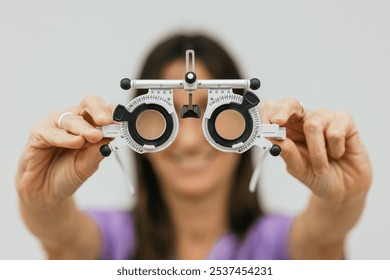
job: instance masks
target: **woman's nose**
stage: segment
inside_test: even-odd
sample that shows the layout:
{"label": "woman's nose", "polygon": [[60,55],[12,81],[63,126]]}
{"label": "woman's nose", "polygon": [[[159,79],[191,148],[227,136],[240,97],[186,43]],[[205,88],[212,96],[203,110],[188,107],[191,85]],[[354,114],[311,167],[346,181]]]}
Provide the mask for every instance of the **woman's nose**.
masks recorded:
{"label": "woman's nose", "polygon": [[179,124],[179,130],[176,138],[174,142],[175,148],[179,149],[185,152],[193,152],[200,148],[206,141],[203,134],[202,127],[202,118],[186,118],[184,119],[180,119]]}

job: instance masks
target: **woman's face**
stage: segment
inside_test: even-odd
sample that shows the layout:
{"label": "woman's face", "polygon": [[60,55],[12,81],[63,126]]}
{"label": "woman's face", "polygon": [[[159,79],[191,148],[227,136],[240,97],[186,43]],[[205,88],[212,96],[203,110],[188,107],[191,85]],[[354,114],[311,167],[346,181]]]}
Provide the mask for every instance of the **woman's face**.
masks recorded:
{"label": "woman's face", "polygon": [[[161,152],[146,154],[151,163],[163,188],[167,191],[172,191],[181,196],[193,197],[197,197],[205,195],[223,188],[225,189],[230,187],[239,159],[239,155],[234,153],[226,153],[219,151],[211,146],[205,138],[202,129],[202,118],[206,108],[208,95],[207,90],[202,89],[198,90],[193,93],[193,104],[200,105],[202,116],[201,118],[180,118],[181,105],[188,104],[188,93],[180,89],[174,89],[174,102],[179,119],[179,130],[176,138],[172,144]],[[185,72],[185,66],[184,62],[177,60],[167,65],[164,69],[161,79],[183,79]],[[203,64],[197,61],[196,68],[197,79],[214,79]],[[227,131],[226,127],[230,126],[226,121],[220,121],[220,126]]]}

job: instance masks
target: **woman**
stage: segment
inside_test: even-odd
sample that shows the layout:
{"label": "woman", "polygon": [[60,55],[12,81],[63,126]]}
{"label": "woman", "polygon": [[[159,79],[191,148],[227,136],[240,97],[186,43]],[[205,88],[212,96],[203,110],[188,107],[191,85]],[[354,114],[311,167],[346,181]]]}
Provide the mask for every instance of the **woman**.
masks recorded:
{"label": "woman", "polygon": [[[22,154],[16,179],[22,217],[29,228],[42,242],[49,258],[90,259],[102,258],[173,259],[194,259],[211,258],[234,259],[338,259],[343,257],[346,237],[361,215],[372,178],[371,166],[367,152],[360,140],[356,126],[348,113],[323,110],[306,112],[298,100],[287,98],[273,102],[262,102],[260,111],[263,123],[276,123],[287,128],[287,140],[274,142],[282,147],[281,155],[290,174],[305,184],[313,193],[305,210],[295,218],[264,214],[254,194],[247,192],[250,177],[253,170],[249,151],[241,155],[221,152],[213,148],[203,136],[200,119],[181,119],[178,135],[172,145],[158,153],[136,155],[137,179],[137,200],[135,208],[131,213],[117,212],[82,212],[75,206],[72,196],[85,180],[94,173],[103,157],[99,153],[99,147],[109,142],[95,126],[111,124],[113,106],[108,106],[99,96],[88,96],[78,105],[68,110],[71,114],[53,113],[33,128],[26,147]],[[197,57],[196,72],[199,79],[225,79],[240,78],[237,67],[220,45],[205,36],[178,36],[167,39],[155,47],[145,62],[140,79],[182,79],[186,69],[183,60],[185,50],[194,49]],[[194,103],[205,109],[208,92],[198,90],[194,95]],[[178,108],[188,100],[187,93],[175,89],[174,102]]]}

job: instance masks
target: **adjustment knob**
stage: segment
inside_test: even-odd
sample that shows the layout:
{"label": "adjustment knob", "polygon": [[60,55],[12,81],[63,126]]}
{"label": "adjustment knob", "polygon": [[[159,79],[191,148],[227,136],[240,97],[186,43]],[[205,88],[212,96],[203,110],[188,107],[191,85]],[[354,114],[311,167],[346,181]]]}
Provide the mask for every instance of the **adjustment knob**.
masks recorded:
{"label": "adjustment knob", "polygon": [[282,150],[280,146],[276,144],[274,144],[269,151],[272,156],[278,156],[281,152]]}
{"label": "adjustment knob", "polygon": [[129,90],[131,87],[131,80],[127,78],[125,78],[121,80],[120,83],[120,87],[124,90]]}
{"label": "adjustment knob", "polygon": [[197,78],[195,73],[193,72],[187,72],[185,75],[185,81],[189,84],[193,84],[196,80]]}
{"label": "adjustment knob", "polygon": [[108,157],[111,153],[111,151],[110,147],[106,144],[107,145],[102,145],[99,150],[101,155],[104,157]]}
{"label": "adjustment knob", "polygon": [[260,80],[256,78],[252,78],[250,81],[250,87],[252,90],[256,90],[260,88],[261,84]]}

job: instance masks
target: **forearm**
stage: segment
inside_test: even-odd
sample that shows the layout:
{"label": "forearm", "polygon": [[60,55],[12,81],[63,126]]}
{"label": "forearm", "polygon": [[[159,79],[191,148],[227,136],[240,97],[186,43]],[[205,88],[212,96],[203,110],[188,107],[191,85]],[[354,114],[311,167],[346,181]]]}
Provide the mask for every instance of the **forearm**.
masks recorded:
{"label": "forearm", "polygon": [[80,211],[75,206],[72,198],[69,198],[60,203],[51,205],[46,203],[40,203],[31,201],[20,197],[19,204],[21,214],[27,226],[34,235],[38,237],[46,251],[49,258],[54,259],[89,259],[98,257],[101,242],[98,228],[90,218]]}
{"label": "forearm", "polygon": [[335,259],[344,257],[344,246],[345,240],[349,232],[358,221],[364,208],[366,196],[365,194],[360,194],[340,202],[330,202],[313,195],[307,208],[298,216],[291,229],[290,242],[290,252],[292,258],[303,259]]}

